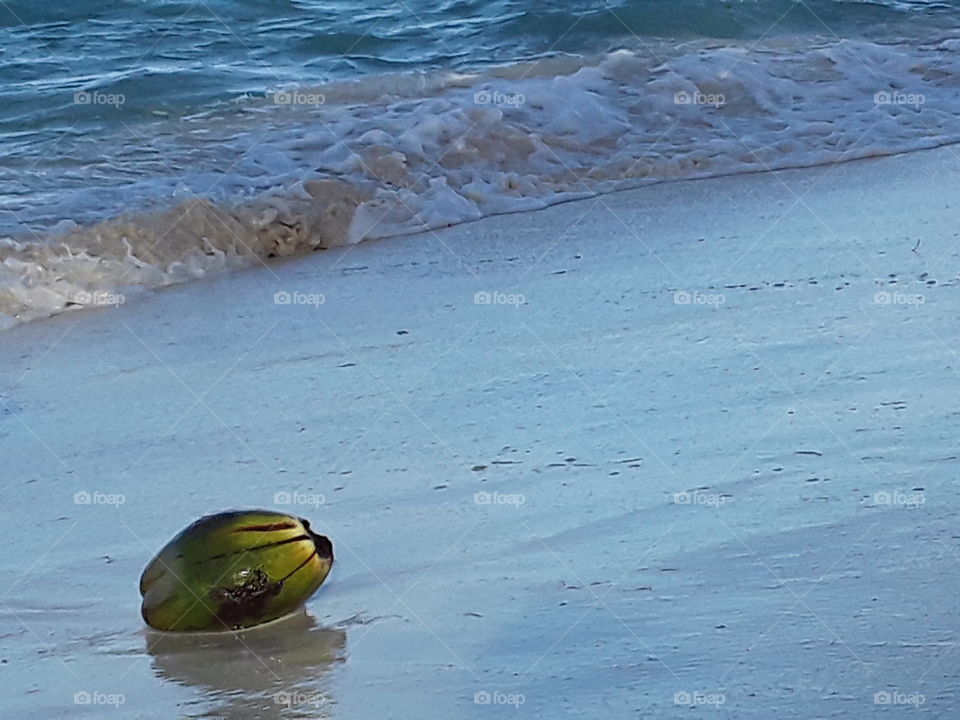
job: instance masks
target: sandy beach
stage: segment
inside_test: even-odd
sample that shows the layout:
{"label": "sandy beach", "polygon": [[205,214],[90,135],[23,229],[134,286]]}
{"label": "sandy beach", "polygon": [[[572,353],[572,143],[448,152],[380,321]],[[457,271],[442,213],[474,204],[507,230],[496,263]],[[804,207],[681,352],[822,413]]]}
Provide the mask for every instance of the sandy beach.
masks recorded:
{"label": "sandy beach", "polygon": [[[956,404],[959,209],[956,198],[960,151],[948,148],[808,169],[661,184],[401,238],[367,242],[128,298],[118,307],[70,313],[12,328],[0,337],[0,432],[7,478],[0,491],[6,541],[1,598],[3,715],[13,718],[451,718],[474,717],[680,718],[951,717],[960,685],[955,599],[958,414]],[[137,577],[150,558],[175,533],[204,513],[249,506],[296,512],[333,540],[338,561],[304,615],[234,637],[180,637],[148,632],[140,620]]]}

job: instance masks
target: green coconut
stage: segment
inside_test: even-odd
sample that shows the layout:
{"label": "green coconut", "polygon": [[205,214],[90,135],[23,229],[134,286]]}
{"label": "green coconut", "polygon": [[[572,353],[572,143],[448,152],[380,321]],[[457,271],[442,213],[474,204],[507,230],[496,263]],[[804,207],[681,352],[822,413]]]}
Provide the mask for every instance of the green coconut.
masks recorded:
{"label": "green coconut", "polygon": [[169,631],[222,631],[252,627],[281,617],[299,608],[324,582],[334,561],[332,544],[329,539],[312,531],[306,520],[286,514],[262,510],[219,513],[203,517],[175,536],[146,567],[140,579],[143,619],[154,629]]}

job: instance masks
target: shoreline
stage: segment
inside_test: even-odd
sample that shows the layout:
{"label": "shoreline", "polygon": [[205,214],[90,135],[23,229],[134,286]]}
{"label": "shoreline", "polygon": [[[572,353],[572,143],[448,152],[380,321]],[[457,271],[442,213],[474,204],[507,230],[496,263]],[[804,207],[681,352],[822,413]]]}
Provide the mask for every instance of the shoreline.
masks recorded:
{"label": "shoreline", "polygon": [[[362,92],[304,93],[325,101],[300,105],[264,95],[227,114],[153,121],[119,148],[130,161],[113,168],[103,142],[70,137],[61,148],[68,168],[51,158],[43,172],[28,173],[6,204],[8,237],[0,245],[0,324],[53,314],[74,304],[111,303],[129,287],[158,287],[198,278],[260,258],[291,255],[385,237],[399,237],[513,211],[527,211],[628,187],[646,187],[657,182],[816,166],[940,145],[960,139],[959,111],[947,89],[954,73],[950,51],[957,41],[947,32],[914,44],[903,35],[891,43],[833,37],[811,49],[808,37],[788,37],[768,45],[735,43],[663,48],[662,56],[642,42],[600,53],[595,61],[570,59],[539,72],[537,64],[472,75],[408,76],[399,97],[373,75]],[[884,82],[863,73],[864,63],[884,66]],[[151,152],[141,155],[142,138],[150,138]],[[935,67],[938,73],[917,74],[917,67]],[[737,67],[734,75],[714,71]],[[891,93],[886,86],[912,90]],[[89,168],[86,177],[72,166]],[[62,181],[70,191],[55,192]]]}
{"label": "shoreline", "polygon": [[[960,145],[960,141],[946,141],[937,145],[883,153],[868,157],[855,156],[845,160],[788,166],[772,169],[743,170],[715,175],[660,179],[650,183],[598,191],[593,194],[552,200],[544,207],[506,210],[475,218],[463,219],[444,227],[407,231],[384,237],[377,237],[350,244],[325,247],[272,257],[248,254],[221,253],[208,263],[197,257],[183,259],[196,263],[191,271],[200,274],[177,280],[169,279],[160,285],[127,285],[78,291],[74,293],[73,307],[56,310],[49,315],[38,315],[25,320],[1,316],[0,333],[21,325],[44,321],[59,315],[110,309],[126,303],[128,296],[136,300],[169,288],[223,277],[233,273],[272,266],[277,263],[298,261],[320,252],[328,252],[343,248],[350,249],[356,245],[395,241],[424,234],[441,232],[453,227],[466,226],[492,218],[543,212],[553,207],[577,202],[594,200],[619,193],[634,192],[657,186],[716,181],[761,175],[831,168],[859,162],[867,163],[888,158],[906,157]],[[186,214],[190,214],[193,208],[209,205],[210,199],[199,197],[194,199]],[[177,206],[155,212],[157,219],[176,213]],[[172,270],[157,267],[153,270],[163,275]],[[110,218],[102,222],[119,222],[123,218]],[[82,228],[85,232],[96,225]]]}

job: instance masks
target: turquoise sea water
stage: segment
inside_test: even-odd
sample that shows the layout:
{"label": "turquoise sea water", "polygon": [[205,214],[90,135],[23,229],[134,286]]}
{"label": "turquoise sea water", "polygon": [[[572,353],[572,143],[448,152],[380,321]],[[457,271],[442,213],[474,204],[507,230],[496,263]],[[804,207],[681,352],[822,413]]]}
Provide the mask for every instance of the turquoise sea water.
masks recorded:
{"label": "turquoise sea water", "polygon": [[[263,3],[250,0],[85,1],[73,3],[38,3],[27,0],[11,0],[0,5],[0,158],[10,171],[0,174],[0,194],[22,195],[28,186],[39,192],[57,189],[56,143],[64,139],[112,143],[111,135],[149,134],[148,124],[160,117],[180,117],[275,90],[376,74],[450,69],[463,70],[558,54],[588,54],[665,38],[678,42],[698,38],[749,41],[789,34],[834,35],[842,37],[881,37],[911,24],[960,25],[960,3],[899,0],[868,2],[861,0],[607,0],[408,0],[404,2],[309,0]],[[118,162],[117,174],[137,174],[140,169],[134,158]],[[0,229],[11,230],[11,216],[0,218]],[[31,212],[19,212],[29,225]],[[94,99],[84,104],[82,92]],[[46,174],[44,183],[30,182]]]}
{"label": "turquoise sea water", "polygon": [[[960,140],[960,3],[913,0],[408,0],[401,2],[306,0],[267,3],[239,0],[43,3],[9,0],[0,5],[0,317],[50,313],[70,303],[66,289],[115,289],[122,284],[159,285],[203,273],[188,256],[230,254],[276,255],[436,227],[493,213],[542,207],[560,199],[614,190],[628,183],[834,162],[937,145]],[[191,202],[174,235],[143,218]],[[97,266],[96,272],[44,254],[53,243]],[[124,216],[127,223],[64,239],[62,234]],[[132,259],[152,273],[113,272],[101,260],[122,264]],[[54,288],[59,299],[28,297],[30,288]],[[353,222],[334,227],[323,218],[354,213]],[[214,220],[202,213],[195,200],[213,203]],[[410,209],[398,220],[389,208]]]}
{"label": "turquoise sea water", "polygon": [[[0,7],[0,139],[12,149],[31,138],[38,141],[68,129],[91,132],[150,117],[156,111],[181,114],[286,84],[311,84],[364,74],[446,68],[465,69],[558,53],[598,53],[636,37],[747,39],[787,33],[834,33],[844,37],[883,32],[883,28],[935,17],[949,23],[960,17],[960,6],[957,2],[822,0],[798,3],[793,0],[469,0],[379,2],[375,0],[272,2],[221,0],[169,0],[165,2],[94,0],[72,3],[41,3],[13,0]],[[78,89],[125,95],[123,116],[102,107],[82,107],[72,101]]]}

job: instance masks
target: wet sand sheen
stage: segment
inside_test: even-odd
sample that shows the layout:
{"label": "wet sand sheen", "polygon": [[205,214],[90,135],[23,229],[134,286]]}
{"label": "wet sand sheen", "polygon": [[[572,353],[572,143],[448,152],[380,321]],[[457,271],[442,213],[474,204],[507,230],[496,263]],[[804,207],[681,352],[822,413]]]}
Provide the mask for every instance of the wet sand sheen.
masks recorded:
{"label": "wet sand sheen", "polygon": [[[15,689],[4,703],[15,718],[75,718],[75,693],[121,696],[128,717],[485,717],[499,708],[528,716],[687,717],[690,704],[717,703],[738,717],[870,717],[883,712],[875,693],[923,694],[917,713],[942,717],[955,703],[958,669],[952,601],[955,409],[948,388],[954,380],[957,209],[947,190],[956,183],[956,158],[951,148],[830,168],[652,187],[388,242],[375,242],[164,291],[108,311],[65,316],[4,332],[0,352],[3,383],[0,428],[9,480],[1,491],[4,528],[30,520],[31,533],[10,533],[5,561],[3,684]],[[140,626],[136,581],[145,563],[173,533],[202,514],[237,507],[272,507],[306,518],[337,547],[337,568],[302,616],[234,638],[160,638]],[[324,295],[316,305],[273,304],[277,292]],[[84,708],[93,717],[117,716],[111,705]]]}

